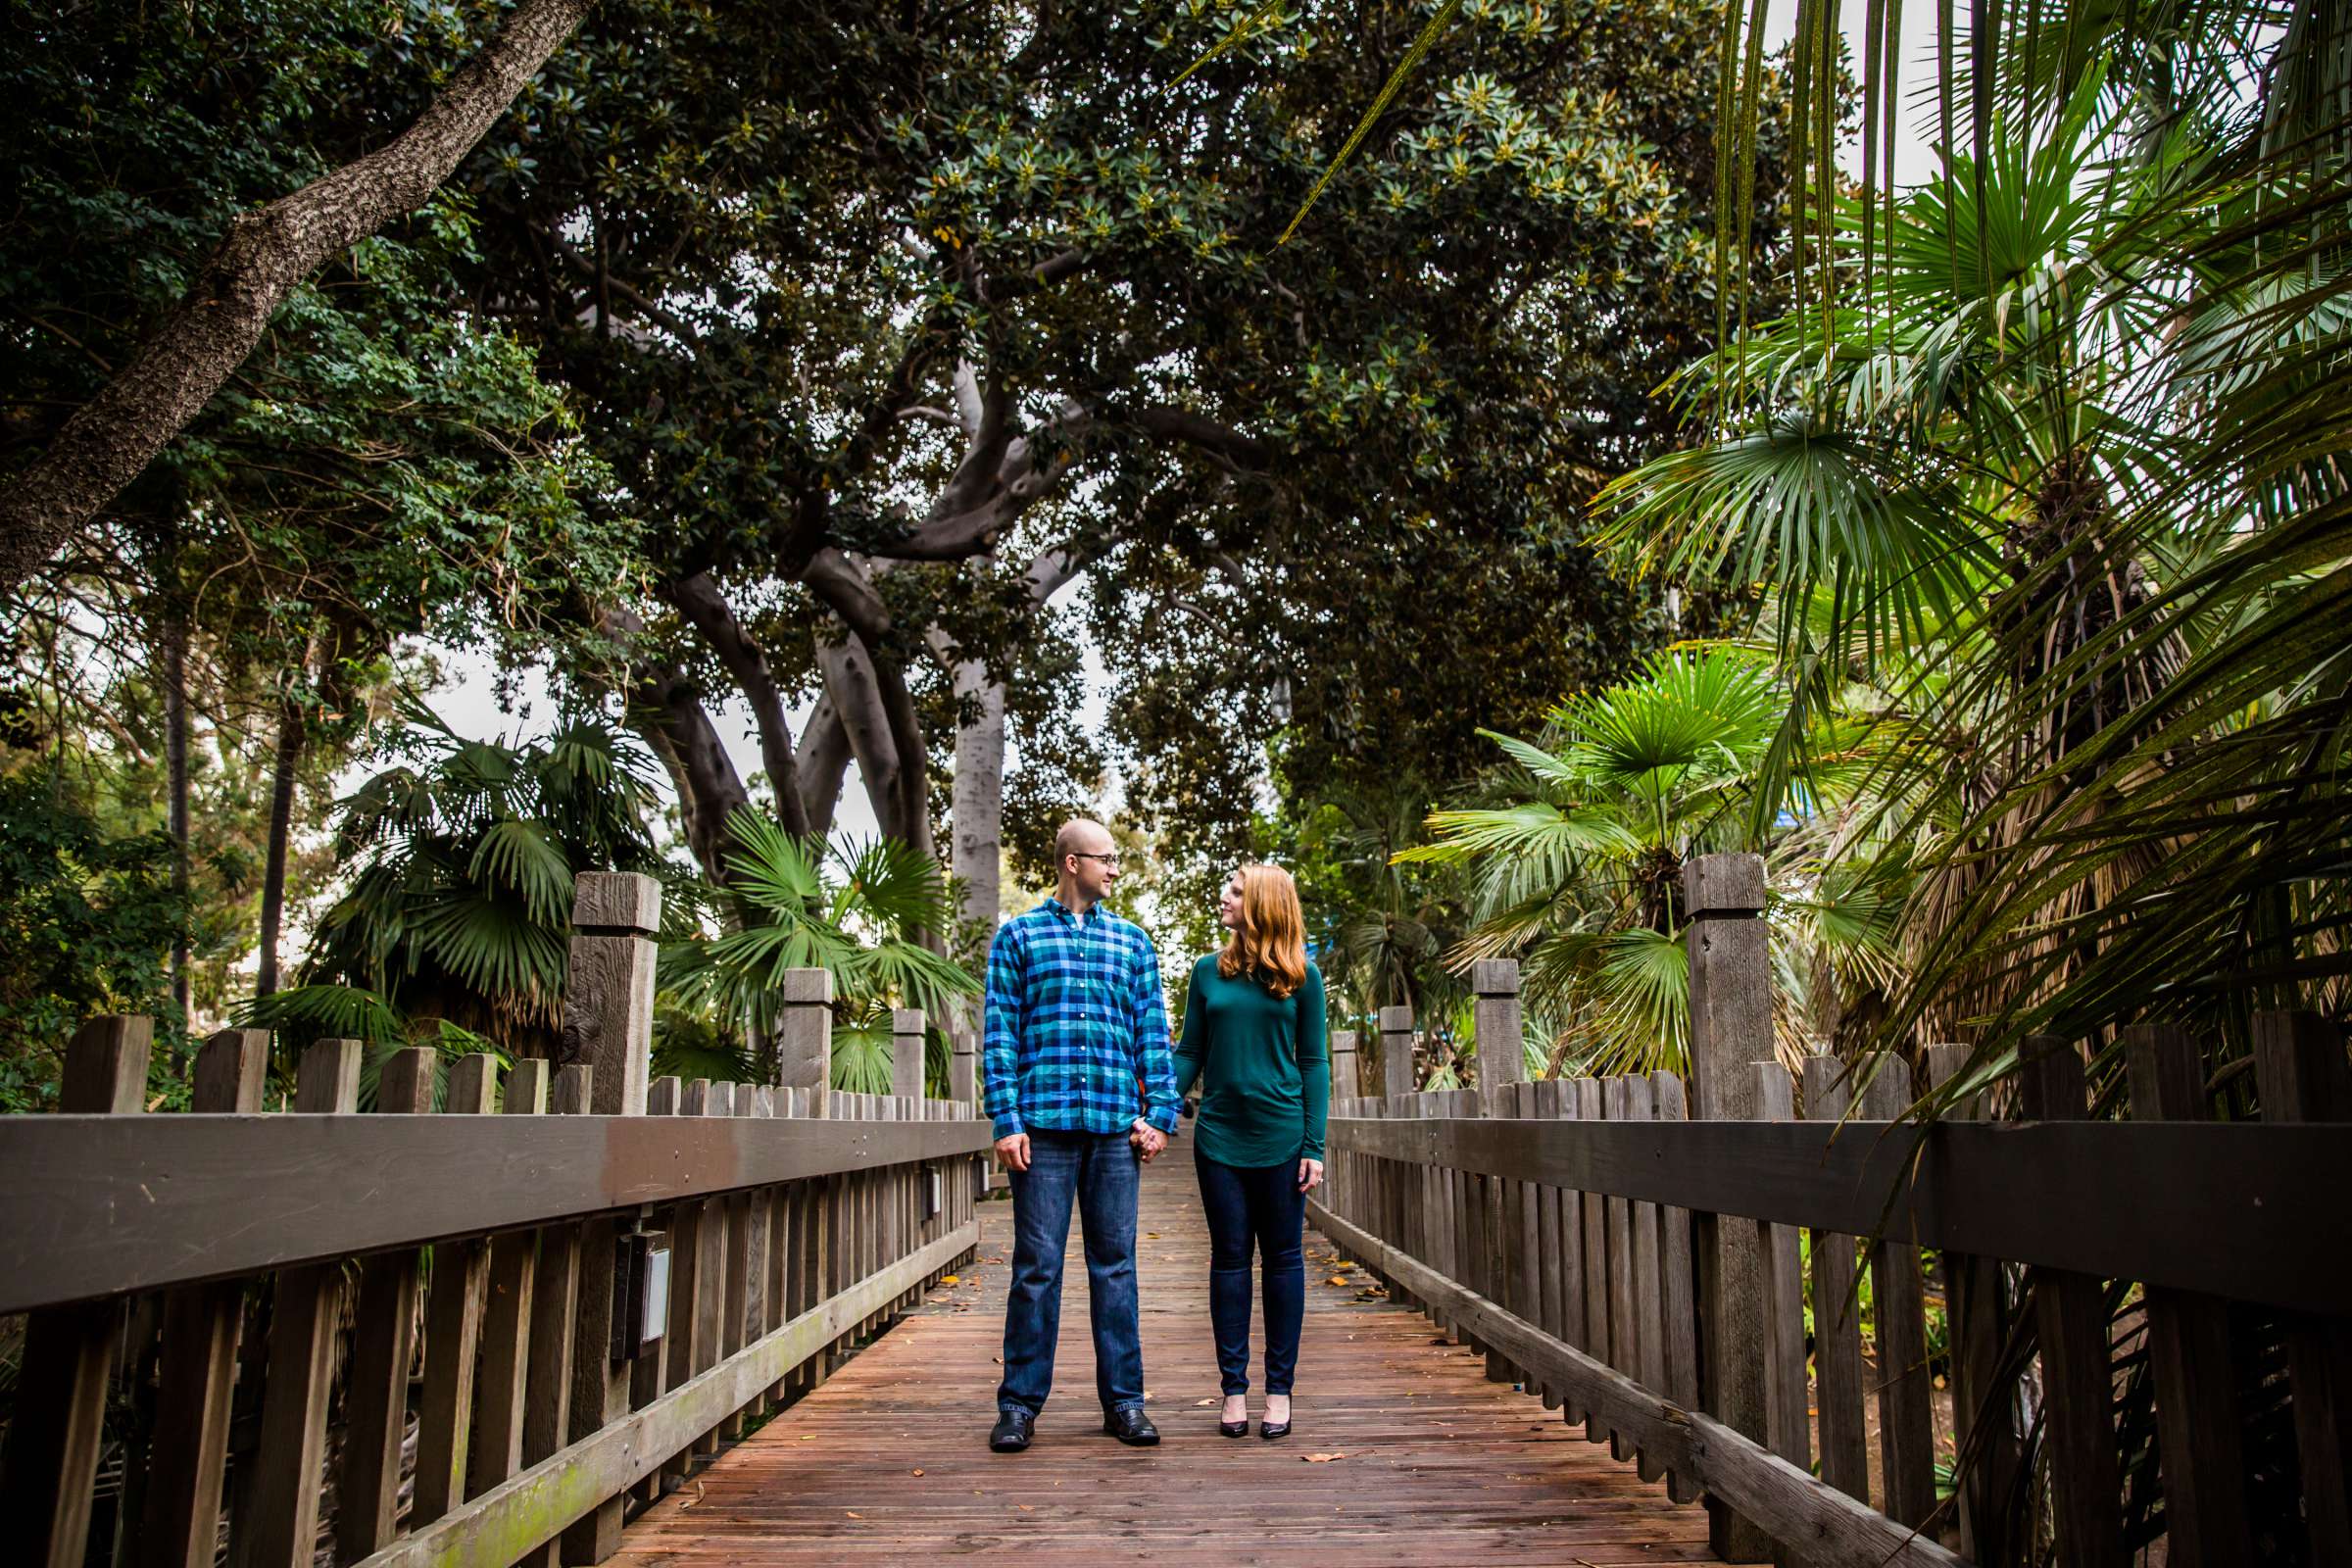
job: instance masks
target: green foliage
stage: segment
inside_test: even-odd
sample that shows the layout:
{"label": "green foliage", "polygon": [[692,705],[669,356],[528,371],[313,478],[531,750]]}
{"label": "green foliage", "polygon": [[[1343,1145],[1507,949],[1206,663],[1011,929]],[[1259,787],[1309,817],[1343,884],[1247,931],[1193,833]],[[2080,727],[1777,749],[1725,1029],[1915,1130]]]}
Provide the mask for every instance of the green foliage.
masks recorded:
{"label": "green foliage", "polygon": [[[1841,877],[1826,876],[1809,847],[1814,825],[1755,798],[1769,787],[1760,770],[1789,710],[1786,691],[1763,659],[1725,647],[1654,655],[1636,678],[1573,699],[1559,708],[1539,745],[1494,735],[1511,763],[1486,790],[1498,804],[1443,809],[1430,815],[1434,841],[1398,852],[1397,862],[1467,867],[1474,927],[1446,956],[1457,971],[1483,956],[1520,956],[1537,1027],[1553,1041],[1545,1065],[1553,1071],[1570,1062],[1596,1073],[1687,1067],[1688,979],[1681,871],[1692,855],[1769,849],[1775,956],[1784,970],[1808,976],[1823,962],[1865,958],[1883,946],[1890,912],[1874,885],[1857,888],[1850,865]],[[1815,817],[1835,803],[1817,795],[1796,803]],[[1784,1003],[1802,1004],[1810,984],[1785,989]],[[1776,825],[1767,839],[1750,831],[1757,815]],[[1785,1016],[1784,1032],[1801,1033],[1803,1021]]]}
{"label": "green foliage", "polygon": [[[946,880],[937,862],[896,840],[878,840],[860,847],[832,846],[791,835],[751,812],[737,811],[727,824],[735,846],[723,898],[740,922],[717,936],[695,930],[664,944],[660,974],[679,1039],[659,1048],[683,1063],[689,1051],[725,1056],[737,1064],[757,1059],[752,1042],[772,1042],[780,1021],[785,971],[823,968],[834,978],[833,1085],[844,1090],[887,1094],[891,1081],[891,1010],[900,1006],[922,1008],[932,1026],[958,1001],[981,989],[969,972],[924,944],[924,934],[946,929],[950,912]],[[711,888],[704,896],[715,906],[722,896]]]}
{"label": "green foliage", "polygon": [[169,1094],[184,1038],[171,994],[168,960],[174,939],[184,928],[186,906],[170,885],[168,842],[157,833],[111,836],[89,806],[35,764],[0,769],[0,1112],[53,1109],[66,1043],[87,1018],[106,1012],[150,1013],[159,1019],[153,1087]]}
{"label": "green foliage", "polygon": [[[2244,129],[2219,102],[2155,127],[2114,87],[2133,63],[2093,51],[2034,110],[1992,102],[1974,148],[1888,210],[1867,289],[1846,289],[1836,310],[1774,320],[1691,372],[1687,387],[1723,433],[1631,475],[1616,535],[1630,556],[1666,572],[1751,578],[1776,596],[1769,636],[1798,691],[1768,770],[1774,780],[1829,778],[1872,803],[1847,825],[1862,854],[1903,844],[1920,887],[1900,936],[1904,977],[1880,1009],[1878,1042],[1970,1037],[1981,1072],[2004,1071],[2030,1032],[2108,1041],[2122,1022],[2164,1015],[2218,1032],[2229,1055],[2247,1050],[2249,1012],[2268,1002],[2341,1006],[2342,853],[2352,834],[2340,788],[2346,742],[2336,620],[2345,554],[2338,419],[2322,388],[2352,352],[2340,267],[2341,193],[2278,218],[2319,249],[2282,271],[2244,224],[2308,188],[2304,173],[2231,156]],[[1806,727],[1860,703],[1880,737],[1867,768],[1809,742]],[[1858,269],[1863,212],[1846,208],[1836,239]]]}
{"label": "green foliage", "polygon": [[413,700],[384,749],[403,760],[366,779],[337,808],[336,856],[347,889],[320,918],[297,987],[247,1005],[242,1016],[277,1031],[287,1045],[337,1033],[384,1046],[432,1043],[450,1050],[479,1039],[510,1054],[555,1057],[567,964],[573,877],[585,870],[660,871],[662,863],[644,826],[655,797],[638,748],[601,720],[574,716],[546,741],[516,745],[465,739]]}

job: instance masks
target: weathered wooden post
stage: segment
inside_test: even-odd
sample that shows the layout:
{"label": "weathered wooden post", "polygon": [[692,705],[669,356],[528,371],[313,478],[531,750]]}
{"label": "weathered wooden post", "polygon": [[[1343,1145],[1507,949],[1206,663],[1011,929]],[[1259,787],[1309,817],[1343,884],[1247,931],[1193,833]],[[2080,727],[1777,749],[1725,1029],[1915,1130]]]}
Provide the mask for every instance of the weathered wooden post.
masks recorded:
{"label": "weathered wooden post", "polygon": [[[808,1116],[826,1117],[837,1109],[830,1090],[833,977],[822,968],[788,969],[783,977],[778,1041],[780,1083],[788,1092],[804,1098]],[[797,1230],[808,1298],[803,1308],[822,1299],[840,1287],[838,1249],[841,1241],[840,1177],[824,1177],[802,1183]],[[821,1384],[830,1371],[831,1347],[811,1357],[796,1375],[803,1392]]]}
{"label": "weathered wooden post", "polygon": [[922,1098],[925,1086],[925,1013],[917,1008],[893,1009],[892,1095],[903,1099],[918,1100]]}
{"label": "weathered wooden post", "polygon": [[[152,1444],[143,1519],[143,1562],[186,1568],[211,1568],[217,1544],[235,1372],[234,1359],[243,1293],[242,1281],[177,1288],[165,1297],[155,1431],[172,1438]],[[235,1029],[215,1034],[204,1046],[193,1067],[191,1108],[198,1112],[253,1114],[261,1111],[270,1039],[268,1030]]]}
{"label": "weathered wooden post", "polygon": [[830,1073],[833,987],[832,975],[821,967],[787,970],[781,988],[781,1016],[778,1027],[778,1055],[781,1087],[806,1092],[809,1116],[826,1115]]}
{"label": "weathered wooden post", "polygon": [[[1360,1093],[1357,1062],[1357,1032],[1353,1030],[1333,1030],[1330,1035],[1331,1082],[1330,1115],[1336,1116],[1353,1114],[1352,1102]],[[1342,1155],[1328,1160],[1323,1200],[1335,1211],[1360,1224],[1360,1215],[1354,1205],[1354,1157]]]}
{"label": "weathered wooden post", "polygon": [[[420,1401],[418,1454],[411,1516],[413,1528],[437,1520],[465,1498],[489,1253],[487,1241],[476,1239],[437,1245],[427,1312],[425,1372]],[[496,1086],[491,1056],[478,1053],[459,1058],[448,1068],[443,1113],[484,1115],[493,1112]]]}
{"label": "weathered wooden post", "polygon": [[977,1039],[968,1029],[958,1029],[951,1037],[949,1099],[960,1105],[976,1105],[978,1101],[978,1070]]}
{"label": "weathered wooden post", "polygon": [[[1381,1077],[1376,1105],[1365,1107],[1379,1117],[1404,1114],[1404,1098],[1415,1094],[1416,1084],[1413,1060],[1414,1010],[1407,1004],[1381,1007],[1377,1014]],[[1417,1173],[1396,1161],[1366,1161],[1363,1209],[1367,1229],[1387,1240],[1397,1241],[1394,1221],[1404,1210],[1405,1196]]]}
{"label": "weathered wooden post", "polygon": [[[1508,958],[1475,961],[1470,978],[1474,997],[1473,1029],[1481,1111],[1488,1118],[1514,1118],[1518,1113],[1516,1087],[1526,1081],[1519,963]],[[1483,1245],[1486,1256],[1485,1289],[1511,1312],[1527,1315],[1518,1288],[1521,1272],[1516,1254],[1521,1245],[1527,1190],[1524,1183],[1483,1177]],[[1523,1374],[1491,1348],[1486,1355],[1488,1379],[1498,1382],[1519,1381]]]}
{"label": "weathered wooden post", "polygon": [[[600,1222],[558,1224],[541,1229],[533,1280],[529,1353],[526,1371],[521,1461],[526,1468],[549,1457],[568,1443],[575,1342],[574,1325],[580,1290],[579,1264],[582,1235]],[[550,1111],[560,1115],[587,1115],[593,1101],[592,1073],[584,1064],[564,1065],[556,1075]],[[562,1540],[558,1537],[524,1557],[523,1568],[561,1568]]]}
{"label": "weathered wooden post", "polygon": [[1382,1080],[1380,1092],[1385,1098],[1413,1093],[1417,1087],[1413,1063],[1413,1009],[1408,1005],[1382,1006],[1378,1014],[1381,1048]]}
{"label": "weathered wooden post", "polygon": [[[644,1115],[647,1100],[661,887],[651,876],[629,873],[584,873],[577,878],[563,1035],[565,1057],[590,1068],[591,1109],[597,1116]],[[620,1232],[632,1219],[587,1226],[580,1250],[569,1433],[575,1442],[629,1414],[632,1365],[612,1358],[614,1262]],[[601,1503],[564,1533],[563,1556],[565,1563],[600,1564],[618,1550],[624,1496],[616,1495]]]}
{"label": "weathered wooden post", "polygon": [[[466,1497],[475,1497],[520,1470],[537,1242],[534,1232],[517,1230],[496,1238],[492,1244],[476,1401],[476,1424],[468,1449]],[[500,1101],[501,1114],[541,1115],[548,1109],[549,1062],[522,1058],[509,1068]]]}
{"label": "weathered wooden post", "polygon": [[[2290,1386],[2312,1562],[2352,1562],[2352,1491],[2343,1481],[2352,1471],[2352,1325],[2345,1318],[2293,1313],[2284,1319]],[[2306,1010],[2260,1012],[2255,1017],[2254,1060],[2264,1121],[2297,1123],[2352,1120],[2352,1065],[2348,1065],[2343,1033],[2336,1023]]]}
{"label": "weathered wooden post", "polygon": [[[6,1498],[19,1562],[76,1566],[82,1561],[92,1514],[109,1379],[122,1321],[120,1301],[62,1306],[32,1313],[26,1323],[18,1400],[0,1470],[0,1495]],[[58,1109],[71,1114],[131,1114],[144,1110],[154,1021],[146,1016],[106,1015],[83,1024],[69,1045]]]}
{"label": "weathered wooden post", "polygon": [[[2184,1562],[2246,1562],[2257,1558],[2245,1491],[2242,1430],[2226,1302],[2204,1294],[2149,1286],[2144,1293],[2150,1359],[2156,1378],[2156,1403],[2169,1555],[2178,1553]],[[2175,1027],[2138,1024],[2123,1031],[2133,1121],[2207,1120],[2211,1113],[2203,1053],[2197,1039]]]}
{"label": "weathered wooden post", "polygon": [[[2016,1420],[2015,1375],[2003,1363],[2013,1322],[2000,1260],[1946,1250],[1941,1258],[1945,1268],[1955,1451],[1974,1455],[1957,1474],[1957,1518],[1962,1555],[1979,1564],[2011,1561],[2009,1499],[2024,1456]],[[1840,1396],[1852,1408],[1852,1435],[1840,1443],[1851,1453],[1845,1469],[1853,1495],[1867,1496],[1865,1448],[1862,1432],[1860,1352],[1857,1339],[1851,1350],[1851,1393]],[[1935,1087],[1948,1091],[1973,1054],[1967,1045],[1931,1045],[1927,1054]],[[1981,1089],[1956,1101],[1945,1113],[1948,1120],[1991,1119],[1992,1094]],[[1843,1485],[1828,1472],[1831,1373],[1823,1375],[1825,1479]],[[1825,1102],[1818,1114],[1826,1119],[1846,1109],[1842,1086],[1835,1102]],[[1851,1288],[1850,1248],[1846,1248],[1847,1273],[1832,1286]],[[1808,1115],[1814,1113],[1809,1061]],[[1857,1335],[1849,1308],[1845,1334]],[[1829,1298],[1817,1280],[1816,1300]],[[1824,1254],[1816,1238],[1816,1260]]]}
{"label": "weathered wooden post", "polygon": [[[1763,858],[1745,853],[1695,857],[1684,866],[1683,881],[1689,923],[1690,1052],[1695,1119],[1747,1120],[1754,1115],[1755,1081],[1750,1064],[1774,1059]],[[1703,1354],[1702,1404],[1707,1412],[1759,1445],[1769,1445],[1764,1386],[1765,1353],[1764,1282],[1759,1228],[1752,1221],[1694,1215]],[[1724,1561],[1762,1561],[1774,1555],[1770,1537],[1709,1494],[1710,1547]]]}
{"label": "weathered wooden post", "polygon": [[[332,1367],[343,1282],[342,1264],[331,1261],[279,1270],[275,1279],[260,1436],[252,1463],[255,1479],[240,1525],[248,1540],[240,1560],[248,1564],[291,1568],[312,1563],[318,1544],[319,1500],[328,1425]],[[299,1063],[294,1104],[296,1114],[348,1114],[356,1112],[362,1047],[355,1039],[325,1039],[308,1048]]]}
{"label": "weathered wooden post", "polygon": [[[2111,1320],[2105,1304],[2104,1281],[2071,1270],[2035,1266],[2030,1270],[2044,1387],[2045,1450],[2048,1456],[2057,1538],[2070,1562],[2088,1568],[2118,1568],[2129,1558],[2121,1532],[2114,1528],[2114,1511],[2122,1481],[2112,1417]],[[2051,1036],[2030,1036],[2027,1041],[2018,1084],[2026,1117],[2035,1121],[2082,1120],[2090,1113],[2083,1059],[2073,1042]]]}

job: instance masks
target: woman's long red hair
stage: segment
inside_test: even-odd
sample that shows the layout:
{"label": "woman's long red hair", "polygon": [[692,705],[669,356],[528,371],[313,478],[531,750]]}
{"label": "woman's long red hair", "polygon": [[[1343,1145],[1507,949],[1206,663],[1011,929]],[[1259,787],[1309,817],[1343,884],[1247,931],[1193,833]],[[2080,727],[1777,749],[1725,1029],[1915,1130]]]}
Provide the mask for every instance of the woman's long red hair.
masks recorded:
{"label": "woman's long red hair", "polygon": [[1246,863],[1238,869],[1242,882],[1241,921],[1217,958],[1219,974],[1228,980],[1248,976],[1266,984],[1277,999],[1288,999],[1303,985],[1306,969],[1302,912],[1294,877],[1286,870],[1268,863]]}

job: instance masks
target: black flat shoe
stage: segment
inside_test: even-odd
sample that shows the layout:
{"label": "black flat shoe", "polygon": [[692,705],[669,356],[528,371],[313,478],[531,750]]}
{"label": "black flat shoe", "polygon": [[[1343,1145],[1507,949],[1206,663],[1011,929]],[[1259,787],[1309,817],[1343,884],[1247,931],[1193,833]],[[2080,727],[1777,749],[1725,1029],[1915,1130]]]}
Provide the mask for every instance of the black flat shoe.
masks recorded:
{"label": "black flat shoe", "polygon": [[1126,1445],[1136,1446],[1156,1446],[1160,1440],[1157,1430],[1140,1406],[1130,1406],[1106,1412],[1103,1424],[1104,1432]]}
{"label": "black flat shoe", "polygon": [[1031,1444],[1034,1434],[1034,1415],[1025,1410],[1016,1408],[1003,1411],[990,1436],[990,1446],[995,1452],[1015,1453],[1025,1450]]}

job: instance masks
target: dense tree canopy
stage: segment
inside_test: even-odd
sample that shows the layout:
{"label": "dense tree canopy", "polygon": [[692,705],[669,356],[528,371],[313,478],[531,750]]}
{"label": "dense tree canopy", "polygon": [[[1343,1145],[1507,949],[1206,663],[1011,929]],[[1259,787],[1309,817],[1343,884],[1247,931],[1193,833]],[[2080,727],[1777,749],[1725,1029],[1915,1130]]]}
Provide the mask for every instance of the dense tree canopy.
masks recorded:
{"label": "dense tree canopy", "polygon": [[[952,860],[968,934],[994,922],[1002,867],[1034,873],[1054,818],[1095,805],[1115,768],[1136,825],[1184,876],[1265,839],[1270,787],[1310,817],[1319,802],[1371,795],[1411,822],[1478,761],[1476,726],[1520,719],[1622,666],[1660,623],[1584,546],[1580,514],[1597,486],[1671,438],[1657,385],[1711,330],[1711,10],[1675,1],[1644,7],[1638,29],[1534,7],[1492,8],[1450,35],[1294,244],[1272,243],[1323,171],[1331,139],[1420,24],[1409,7],[1368,8],[1358,48],[1288,15],[1187,78],[1241,8],[860,7],[801,14],[641,0],[596,8],[414,220],[395,220],[299,288],[223,391],[19,599],[57,634],[19,642],[23,692],[77,695],[81,716],[50,744],[90,746],[118,668],[85,603],[158,627],[152,683],[174,694],[177,756],[229,721],[262,760],[262,951],[272,956],[300,826],[323,815],[319,769],[361,743],[410,638],[555,666],[561,683],[638,729],[672,778],[686,849],[713,880],[729,876],[728,818],[755,806],[791,832],[825,828],[853,762],[886,833]],[[500,10],[318,3],[245,10],[230,26],[79,12],[17,42],[9,68],[42,138],[7,244],[13,461],[18,464],[173,310],[235,214],[337,168],[430,112],[502,17]],[[1103,649],[1118,694],[1100,742],[1076,728],[1084,641]],[[763,777],[741,777],[718,733],[732,704],[754,714]]]}

